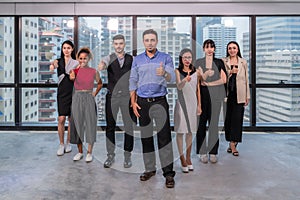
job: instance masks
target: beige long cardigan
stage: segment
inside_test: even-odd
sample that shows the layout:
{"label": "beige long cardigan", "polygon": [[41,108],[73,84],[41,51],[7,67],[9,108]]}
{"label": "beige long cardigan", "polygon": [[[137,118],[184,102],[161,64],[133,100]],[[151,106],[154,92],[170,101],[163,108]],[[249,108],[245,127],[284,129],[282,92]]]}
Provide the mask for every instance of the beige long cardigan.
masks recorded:
{"label": "beige long cardigan", "polygon": [[[248,67],[247,62],[245,59],[238,57],[238,70],[239,68],[236,78],[237,96],[237,102],[240,103],[245,103],[247,98],[250,101],[249,77],[248,79]],[[223,59],[228,76],[228,80],[229,79],[231,75],[230,72],[231,68],[230,63],[230,58],[228,57],[223,58]]]}

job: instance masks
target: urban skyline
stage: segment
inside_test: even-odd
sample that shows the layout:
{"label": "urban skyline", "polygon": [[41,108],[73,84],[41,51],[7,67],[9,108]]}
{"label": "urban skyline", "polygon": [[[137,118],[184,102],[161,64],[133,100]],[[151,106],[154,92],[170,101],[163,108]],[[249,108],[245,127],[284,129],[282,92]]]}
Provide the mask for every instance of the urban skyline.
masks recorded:
{"label": "urban skyline", "polygon": [[[298,52],[300,45],[297,41],[298,32],[295,28],[299,23],[299,18],[275,17],[258,17],[257,22],[257,83],[274,83],[280,81],[299,82],[299,73]],[[67,23],[73,18],[67,17],[22,17],[22,83],[32,83],[57,82],[56,72],[49,72],[49,65],[52,60],[60,56],[60,46],[63,40],[68,39],[73,40],[73,28]],[[90,66],[96,67],[101,58],[113,52],[111,37],[117,33],[126,35],[126,52],[132,52],[132,17],[79,17],[79,46],[89,46],[93,51],[95,57]],[[250,52],[249,37],[249,19],[245,17],[238,18],[222,17],[197,17],[197,43],[202,45],[203,39],[208,38],[214,39],[219,49],[223,49],[217,57],[223,57],[225,51],[224,47],[229,40],[235,40],[239,41],[244,58],[249,59]],[[137,39],[138,53],[143,50],[141,36],[141,32],[149,27],[158,29],[160,39],[158,47],[162,51],[168,52],[173,58],[174,66],[178,65],[178,56],[181,49],[187,47],[191,47],[192,42],[190,31],[191,23],[190,18],[180,18],[184,23],[184,28],[179,26],[179,17],[142,17],[138,17],[137,23],[138,27]],[[296,106],[299,101],[299,92],[293,88],[279,92],[280,90],[262,88],[257,90],[257,118],[259,122],[296,122],[300,120],[298,114],[300,109]],[[22,88],[22,122],[56,122],[56,88]],[[13,17],[2,17],[0,25],[0,72],[1,80],[5,83],[14,82],[14,75],[13,64],[14,60],[13,39],[14,32]],[[0,122],[14,122],[14,88],[1,88],[0,93]],[[99,123],[104,124],[105,88],[96,98],[98,105]],[[170,114],[172,114],[177,96],[176,88],[169,88],[168,99],[170,103]],[[118,29],[109,27],[107,22],[112,19],[118,20]],[[285,32],[280,29],[275,32],[277,26],[291,28]],[[201,57],[202,48],[199,44],[196,57]],[[249,123],[250,114],[248,106],[245,116]],[[107,82],[105,72],[101,73],[103,80]],[[275,106],[282,109],[277,109],[276,113],[271,109]],[[101,28],[95,27],[92,23],[99,24]],[[287,96],[284,101],[277,100]],[[284,40],[278,40],[284,35]],[[282,44],[276,41],[285,41]],[[224,32],[228,35],[224,38]],[[280,118],[280,114],[286,117]],[[271,35],[269,30],[273,30]],[[250,68],[252,63],[248,63]],[[278,70],[272,72],[274,68]]]}

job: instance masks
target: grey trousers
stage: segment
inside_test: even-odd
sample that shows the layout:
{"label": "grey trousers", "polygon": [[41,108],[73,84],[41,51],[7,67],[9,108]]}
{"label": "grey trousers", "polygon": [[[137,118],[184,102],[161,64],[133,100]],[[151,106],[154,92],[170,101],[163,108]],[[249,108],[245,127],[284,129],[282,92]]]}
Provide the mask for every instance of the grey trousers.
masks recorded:
{"label": "grey trousers", "polygon": [[94,144],[95,141],[96,143],[97,123],[97,110],[96,106],[95,99],[92,95],[91,92],[76,91],[73,95],[71,111],[71,143],[75,144],[79,144],[85,141],[90,144]]}

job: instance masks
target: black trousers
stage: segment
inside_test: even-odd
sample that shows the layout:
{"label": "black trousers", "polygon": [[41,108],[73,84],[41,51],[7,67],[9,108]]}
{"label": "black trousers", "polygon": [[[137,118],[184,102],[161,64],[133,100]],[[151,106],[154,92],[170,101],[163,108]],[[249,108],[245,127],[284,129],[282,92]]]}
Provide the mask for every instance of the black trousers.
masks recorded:
{"label": "black trousers", "polygon": [[[199,123],[196,136],[197,141],[196,144],[196,153],[199,154],[218,154],[219,142],[219,132],[218,127],[219,119],[222,103],[224,99],[223,94],[220,94],[220,87],[201,87],[201,104],[202,112],[200,116]],[[208,123],[208,133],[205,131]],[[206,136],[209,137],[206,142]]]}
{"label": "black trousers", "polygon": [[245,103],[237,103],[237,96],[236,91],[234,91],[229,93],[227,103],[227,109],[225,121],[225,137],[226,141],[241,142],[242,142],[242,131],[244,112],[245,108],[244,107]]}
{"label": "black trousers", "polygon": [[106,143],[107,155],[110,155],[114,156],[115,154],[115,134],[117,114],[118,114],[119,110],[121,111],[122,118],[124,126],[124,151],[126,157],[126,155],[130,156],[133,149],[134,141],[134,125],[136,122],[136,118],[129,104],[130,100],[130,96],[112,96],[111,94],[107,94],[106,97],[106,104],[105,108],[106,114],[106,124],[107,122],[106,131]]}
{"label": "black trousers", "polygon": [[173,171],[173,153],[171,131],[170,125],[169,110],[169,106],[166,97],[151,98],[147,99],[138,97],[137,102],[141,108],[139,111],[140,117],[139,122],[141,129],[141,139],[143,152],[143,156],[145,171],[156,171],[156,156],[154,144],[154,140],[153,136],[154,126],[153,122],[155,122],[155,126],[157,133],[156,137],[157,137],[158,152],[163,173],[163,176],[175,176],[175,171]]}

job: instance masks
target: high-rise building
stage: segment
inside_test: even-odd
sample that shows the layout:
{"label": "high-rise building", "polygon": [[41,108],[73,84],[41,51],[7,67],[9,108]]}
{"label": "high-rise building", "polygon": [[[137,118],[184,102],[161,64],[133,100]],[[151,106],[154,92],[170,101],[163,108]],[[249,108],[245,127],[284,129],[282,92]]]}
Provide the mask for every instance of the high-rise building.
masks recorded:
{"label": "high-rise building", "polygon": [[203,39],[203,28],[209,25],[220,24],[221,24],[221,17],[198,17],[196,23],[197,30],[196,31],[196,38],[197,42],[196,43],[196,58],[199,58],[204,56],[203,54],[203,50],[202,45],[204,40]]}
{"label": "high-rise building", "polygon": [[[38,59],[39,51],[39,46],[38,48],[39,41],[38,18],[34,17],[27,17],[22,19],[22,29],[23,27],[22,36],[22,60],[21,65],[22,79],[21,79],[23,83],[39,83],[39,57]],[[21,93],[22,103],[23,104],[22,109],[22,122],[38,122],[39,112],[39,96],[38,89],[34,88],[23,88]]]}
{"label": "high-rise building", "polygon": [[[14,59],[15,61],[14,52],[14,17],[0,17],[0,83],[14,83]],[[14,89],[10,88],[0,88],[0,122],[14,122]]]}
{"label": "high-rise building", "polygon": [[[139,17],[137,22],[139,28],[137,31],[137,38],[133,38],[137,40],[137,50],[136,48],[138,54],[144,51],[144,49],[142,37],[142,33],[147,29],[153,28],[158,34],[158,43],[157,47],[159,50],[170,54],[173,59],[174,65],[176,68],[178,65],[178,57],[181,49],[186,48],[191,48],[191,35],[188,33],[180,33],[176,32],[174,17]],[[112,18],[101,18],[101,56],[103,57],[115,51],[114,50],[112,44],[112,37],[117,34],[124,34],[126,42],[126,47],[125,52],[131,53],[133,49],[132,44],[133,39],[132,38],[132,21],[130,17],[114,17]],[[173,111],[177,97],[176,88],[168,88],[168,101],[170,105],[170,112],[171,122],[173,122]],[[100,107],[98,103],[98,113],[104,113],[105,104],[102,97],[99,97]],[[105,83],[107,81],[107,77],[105,72],[101,72],[102,77]],[[99,117],[97,121],[103,122],[104,118]],[[119,114],[117,121],[117,123],[122,121]]]}
{"label": "high-rise building", "polygon": [[203,41],[207,39],[211,39],[214,40],[216,46],[215,55],[217,58],[221,58],[226,56],[226,46],[228,42],[233,40],[236,41],[236,27],[228,27],[223,24],[215,24],[211,25],[208,25],[204,27],[203,28]]}
{"label": "high-rise building", "polygon": [[[300,46],[299,33],[300,18],[290,17],[258,17],[257,20],[256,49],[257,47],[256,62],[257,69],[256,76],[256,83],[270,83],[274,84],[295,83],[300,83]],[[257,122],[300,122],[300,109],[299,105],[300,97],[300,92],[298,88],[261,88],[257,90]]]}
{"label": "high-rise building", "polygon": [[[68,22],[72,19],[61,17],[41,17],[37,18],[28,18],[28,20],[38,20],[38,27],[31,27],[32,30],[38,30],[39,35],[38,35],[36,44],[40,46],[36,49],[37,53],[33,55],[39,55],[38,62],[39,63],[38,68],[38,83],[53,82],[57,82],[58,80],[56,71],[49,71],[50,62],[61,57],[61,45],[65,40],[69,40],[73,41],[73,28],[68,26]],[[38,88],[38,119],[34,120],[31,119],[30,121],[51,122],[55,121],[57,117],[56,89],[52,88]]]}

